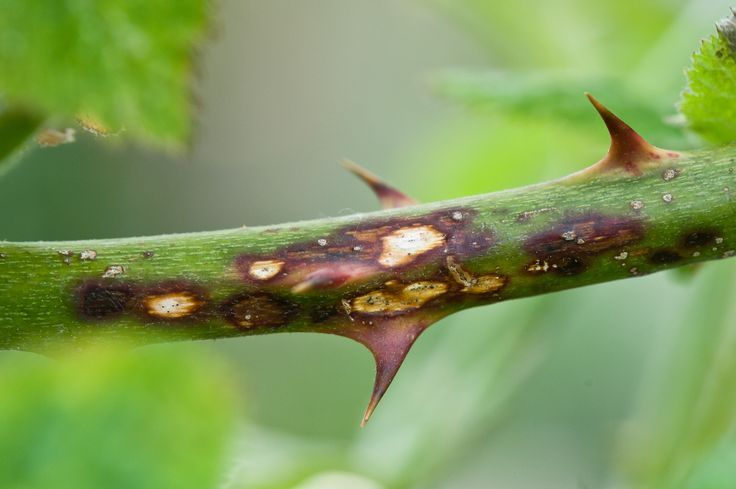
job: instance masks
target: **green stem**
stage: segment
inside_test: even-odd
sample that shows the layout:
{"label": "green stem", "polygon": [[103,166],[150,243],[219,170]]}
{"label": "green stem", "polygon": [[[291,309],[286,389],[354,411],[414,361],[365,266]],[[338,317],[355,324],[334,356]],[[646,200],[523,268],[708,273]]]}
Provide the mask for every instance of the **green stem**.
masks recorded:
{"label": "green stem", "polygon": [[[336,329],[354,324],[356,318],[394,318],[428,312],[437,317],[468,307],[648,274],[686,264],[732,256],[736,247],[736,148],[692,152],[638,176],[601,174],[578,181],[564,180],[516,190],[385,211],[267,227],[140,238],[67,242],[0,243],[0,346],[13,349],[52,350],[64,343],[82,343],[99,338],[140,343],[174,340],[206,339],[276,332]],[[427,249],[413,249],[418,241]]]}
{"label": "green stem", "polygon": [[307,331],[342,335],[366,345],[376,360],[376,381],[364,424],[385,392],[417,337],[431,324],[453,312],[470,307],[642,275],[697,262],[725,258],[736,255],[736,147],[681,154],[653,147],[591,96],[613,140],[607,156],[593,166],[561,180],[521,189],[423,205],[411,205],[412,200],[363,171],[356,173],[377,190],[384,205],[410,205],[401,209],[258,228],[140,238],[48,243],[0,243],[0,348],[49,352],[101,342],[141,344],[175,340],[209,339],[265,333]]}

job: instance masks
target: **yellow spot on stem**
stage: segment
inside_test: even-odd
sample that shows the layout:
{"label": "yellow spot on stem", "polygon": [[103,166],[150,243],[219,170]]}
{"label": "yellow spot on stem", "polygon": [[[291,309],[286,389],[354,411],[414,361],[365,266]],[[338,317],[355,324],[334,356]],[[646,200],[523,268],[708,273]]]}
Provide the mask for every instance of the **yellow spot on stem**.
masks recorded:
{"label": "yellow spot on stem", "polygon": [[381,238],[383,246],[382,252],[378,259],[380,264],[387,267],[396,267],[408,264],[414,260],[419,256],[445,244],[445,235],[430,225],[421,225],[401,228]]}
{"label": "yellow spot on stem", "polygon": [[444,282],[420,281],[401,287],[394,282],[387,282],[388,290],[377,290],[353,299],[350,307],[353,312],[372,313],[396,313],[418,309],[431,300],[447,292],[448,286]]}
{"label": "yellow spot on stem", "polygon": [[198,310],[203,304],[201,300],[193,294],[186,292],[171,293],[147,296],[144,300],[144,305],[148,314],[155,317],[169,319],[181,318],[192,314]]}

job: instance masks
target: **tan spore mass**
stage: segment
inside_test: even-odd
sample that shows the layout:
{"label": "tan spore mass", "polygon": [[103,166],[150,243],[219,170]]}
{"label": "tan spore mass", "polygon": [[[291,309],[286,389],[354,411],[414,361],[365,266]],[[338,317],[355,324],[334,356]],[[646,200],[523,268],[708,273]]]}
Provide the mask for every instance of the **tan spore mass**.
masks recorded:
{"label": "tan spore mass", "polygon": [[430,251],[446,244],[446,235],[430,225],[420,225],[400,228],[381,238],[383,248],[377,261],[383,266],[392,268],[402,266],[410,263],[420,256]]}
{"label": "tan spore mass", "polygon": [[150,315],[158,318],[167,319],[173,319],[182,318],[190,315],[200,309],[204,302],[195,295],[187,292],[174,292],[162,294],[146,296],[143,302],[146,312]]}
{"label": "tan spore mass", "polygon": [[260,280],[267,280],[277,275],[282,269],[284,265],[284,262],[280,260],[260,260],[254,262],[250,265],[248,273],[252,278]]}
{"label": "tan spore mass", "polygon": [[384,313],[398,313],[418,309],[431,300],[446,293],[449,289],[446,283],[434,281],[421,281],[412,283],[402,287],[393,281],[386,284],[386,289],[377,290],[355,298],[350,303],[350,308],[353,312],[373,314]]}

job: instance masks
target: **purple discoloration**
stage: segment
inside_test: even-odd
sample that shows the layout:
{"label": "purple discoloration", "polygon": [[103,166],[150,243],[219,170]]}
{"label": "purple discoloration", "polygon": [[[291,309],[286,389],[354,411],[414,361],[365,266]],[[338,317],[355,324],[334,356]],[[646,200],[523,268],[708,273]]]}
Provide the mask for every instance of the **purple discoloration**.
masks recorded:
{"label": "purple discoloration", "polygon": [[579,274],[586,270],[588,257],[612,250],[616,250],[639,241],[644,237],[644,230],[641,222],[628,217],[608,216],[592,213],[580,215],[569,216],[560,223],[545,231],[532,236],[525,241],[525,249],[536,258],[525,270],[531,273],[545,273],[549,271],[566,276]]}
{"label": "purple discoloration", "polygon": [[406,268],[434,264],[441,267],[446,256],[452,254],[465,259],[485,253],[493,245],[494,239],[492,232],[473,229],[472,223],[477,211],[465,208],[453,208],[422,216],[372,220],[340,229],[321,238],[293,244],[265,255],[242,254],[235,258],[234,266],[242,280],[250,284],[261,284],[265,281],[254,276],[252,269],[255,263],[267,261],[280,263],[279,273],[267,278],[269,285],[290,288],[295,292],[334,288],[378,276],[389,277]]}

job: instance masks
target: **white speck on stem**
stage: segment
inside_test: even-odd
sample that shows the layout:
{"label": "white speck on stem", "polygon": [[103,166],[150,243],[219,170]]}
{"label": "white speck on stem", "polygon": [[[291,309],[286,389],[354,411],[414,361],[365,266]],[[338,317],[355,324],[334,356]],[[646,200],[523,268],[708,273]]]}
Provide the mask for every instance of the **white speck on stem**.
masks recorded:
{"label": "white speck on stem", "polygon": [[84,261],[92,261],[96,259],[97,257],[97,253],[95,250],[87,249],[89,250],[84,250],[80,252],[80,259]]}
{"label": "white speck on stem", "polygon": [[123,274],[125,270],[122,265],[109,265],[106,269],[102,276],[104,278],[114,278],[118,276]]}
{"label": "white speck on stem", "polygon": [[665,181],[669,181],[673,179],[678,175],[678,171],[674,169],[667,169],[663,171],[662,176],[663,180]]}
{"label": "white speck on stem", "polygon": [[317,244],[320,246],[326,246],[327,244],[327,240],[323,238],[321,238],[317,240]]}
{"label": "white speck on stem", "polygon": [[644,206],[644,204],[642,200],[633,200],[631,201],[630,202],[630,207],[634,210],[639,210],[643,208]]}
{"label": "white speck on stem", "polygon": [[671,193],[667,193],[662,195],[662,199],[665,203],[669,203],[673,201],[673,196]]}

